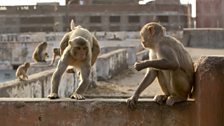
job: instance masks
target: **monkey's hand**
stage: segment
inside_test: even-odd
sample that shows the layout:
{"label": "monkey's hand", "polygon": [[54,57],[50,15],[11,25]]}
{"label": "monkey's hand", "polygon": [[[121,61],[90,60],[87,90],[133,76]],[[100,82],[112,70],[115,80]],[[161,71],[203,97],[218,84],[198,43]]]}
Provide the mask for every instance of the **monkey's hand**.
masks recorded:
{"label": "monkey's hand", "polygon": [[128,107],[133,110],[136,109],[136,104],[138,100],[138,97],[134,95],[129,98],[127,100]]}
{"label": "monkey's hand", "polygon": [[140,71],[145,68],[143,64],[145,63],[143,62],[137,62],[134,64],[134,68],[138,71]]}
{"label": "monkey's hand", "polygon": [[84,96],[75,92],[70,96],[72,99],[80,100],[84,100],[86,98]]}
{"label": "monkey's hand", "polygon": [[154,101],[158,103],[158,104],[162,104],[166,102],[168,96],[164,95],[157,95],[154,97]]}
{"label": "monkey's hand", "polygon": [[49,99],[58,99],[59,97],[57,93],[50,93],[48,96]]}

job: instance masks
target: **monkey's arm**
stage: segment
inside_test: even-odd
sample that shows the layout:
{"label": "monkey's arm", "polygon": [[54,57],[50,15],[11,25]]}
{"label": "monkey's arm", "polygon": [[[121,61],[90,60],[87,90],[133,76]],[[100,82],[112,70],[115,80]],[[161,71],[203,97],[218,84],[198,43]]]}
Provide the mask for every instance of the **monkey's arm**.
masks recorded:
{"label": "monkey's arm", "polygon": [[144,78],[143,78],[138,87],[134,93],[127,101],[128,106],[132,109],[134,109],[136,107],[136,103],[138,100],[139,96],[143,90],[151,84],[155,79],[157,75],[157,71],[155,70],[150,70],[150,68],[148,68]]}
{"label": "monkey's arm", "polygon": [[26,71],[24,70],[25,68],[21,69],[20,70],[21,74],[23,77],[24,78],[28,78],[27,74],[26,76]]}
{"label": "monkey's arm", "polygon": [[70,37],[70,32],[65,34],[60,42],[60,55],[62,55],[64,51],[64,49],[68,46],[68,42]]}
{"label": "monkey's arm", "polygon": [[[68,65],[67,64],[65,61],[60,59],[56,69],[52,76],[51,85],[51,94],[53,93],[58,94],[58,89],[60,82],[62,76]],[[49,94],[49,97],[50,98],[53,98],[51,97],[50,96]]]}
{"label": "monkey's arm", "polygon": [[96,60],[98,55],[99,55],[100,51],[100,49],[97,39],[96,40],[95,36],[93,36],[93,43],[92,52],[92,56],[91,65],[93,65],[94,64]]}
{"label": "monkey's arm", "polygon": [[179,62],[177,58],[176,54],[173,49],[168,46],[163,46],[159,48],[157,53],[158,53],[159,57],[160,55],[159,59],[149,60],[144,61],[140,63],[135,63],[134,65],[135,69],[139,71],[146,68],[150,67],[158,69],[169,70],[175,70],[179,68],[180,67]]}
{"label": "monkey's arm", "polygon": [[150,70],[150,68],[149,68],[146,73],[144,77],[141,81],[139,85],[134,94],[134,96],[137,96],[138,97],[142,91],[152,83],[155,79],[157,75],[157,71],[155,70]]}
{"label": "monkey's arm", "polygon": [[52,60],[50,64],[50,65],[54,65],[52,64],[54,63],[56,58],[56,54],[54,52]]}
{"label": "monkey's arm", "polygon": [[86,64],[82,64],[80,70],[81,81],[80,82],[78,87],[75,91],[71,96],[71,98],[77,99],[78,100],[82,100],[86,98],[82,95],[87,88],[89,86],[90,82],[89,78],[90,72],[91,67],[89,63],[84,63]]}
{"label": "monkey's arm", "polygon": [[89,79],[91,66],[87,63],[86,64],[82,64],[80,69],[80,73],[81,79],[79,86],[76,90],[76,93],[80,94],[84,93],[84,92],[89,85],[90,82]]}

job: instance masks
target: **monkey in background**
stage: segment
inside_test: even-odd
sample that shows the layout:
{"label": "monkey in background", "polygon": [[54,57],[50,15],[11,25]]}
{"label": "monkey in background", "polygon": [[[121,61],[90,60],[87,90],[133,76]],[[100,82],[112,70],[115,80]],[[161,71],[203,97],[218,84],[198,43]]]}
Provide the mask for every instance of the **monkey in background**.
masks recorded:
{"label": "monkey in background", "polygon": [[78,85],[78,88],[74,91],[70,97],[78,100],[82,100],[86,98],[82,95],[84,92],[88,87],[90,83],[90,73],[92,65],[94,64],[100,52],[100,47],[99,47],[97,39],[86,29],[81,27],[82,26],[76,26],[76,28],[72,19],[70,26],[71,24],[71,31],[65,34],[60,43],[60,54],[61,56],[59,60],[55,71],[52,76],[51,85],[51,90],[49,96],[48,94],[48,98],[53,99],[59,98],[58,93],[58,89],[62,75],[66,70],[68,66],[71,66],[77,70],[80,74],[79,76],[81,81]]}
{"label": "monkey in background", "polygon": [[16,78],[17,78],[21,81],[27,79],[28,79],[27,72],[28,68],[30,67],[30,63],[29,62],[25,62],[25,63],[19,66],[16,71]]}
{"label": "monkey in background", "polygon": [[157,77],[161,88],[164,94],[155,96],[154,99],[157,103],[162,104],[164,103],[171,106],[178,102],[186,101],[191,92],[193,83],[194,66],[191,57],[184,47],[183,44],[173,37],[167,35],[164,27],[158,23],[152,22],[143,26],[140,32],[142,46],[146,49],[149,49],[149,60],[134,63],[134,68],[138,71],[143,69],[147,69],[147,72],[134,93],[131,97],[127,99],[127,103],[131,109],[135,108],[138,100],[139,96],[143,90],[151,84],[155,79]]}
{"label": "monkey in background", "polygon": [[53,65],[57,56],[61,57],[59,56],[61,56],[60,53],[60,48],[54,48],[53,51],[53,55],[52,60],[50,65]]}
{"label": "monkey in background", "polygon": [[42,42],[38,44],[33,53],[32,57],[35,62],[46,62],[46,58],[49,57],[47,51],[46,53],[47,45],[48,45],[47,42]]}

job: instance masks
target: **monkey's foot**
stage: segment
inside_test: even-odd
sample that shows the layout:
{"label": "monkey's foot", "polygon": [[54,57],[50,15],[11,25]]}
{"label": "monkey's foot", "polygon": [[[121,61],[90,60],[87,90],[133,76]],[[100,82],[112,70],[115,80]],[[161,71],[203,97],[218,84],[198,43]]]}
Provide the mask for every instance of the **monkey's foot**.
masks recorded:
{"label": "monkey's foot", "polygon": [[73,99],[80,100],[84,100],[86,98],[84,96],[76,93],[73,93],[70,97]]}
{"label": "monkey's foot", "polygon": [[167,99],[167,95],[157,95],[154,97],[154,101],[155,101],[160,104],[166,103],[165,102]]}
{"label": "monkey's foot", "polygon": [[136,96],[131,96],[131,97],[126,100],[128,101],[126,101],[129,108],[133,110],[136,109],[136,105],[138,100],[138,97]]}
{"label": "monkey's foot", "polygon": [[175,96],[169,96],[166,101],[166,105],[172,106],[176,103],[179,102],[186,101],[186,98],[183,98]]}
{"label": "monkey's foot", "polygon": [[65,71],[68,73],[75,73],[74,69],[73,68],[69,68]]}
{"label": "monkey's foot", "polygon": [[57,93],[50,93],[47,97],[50,99],[58,99],[59,97]]}

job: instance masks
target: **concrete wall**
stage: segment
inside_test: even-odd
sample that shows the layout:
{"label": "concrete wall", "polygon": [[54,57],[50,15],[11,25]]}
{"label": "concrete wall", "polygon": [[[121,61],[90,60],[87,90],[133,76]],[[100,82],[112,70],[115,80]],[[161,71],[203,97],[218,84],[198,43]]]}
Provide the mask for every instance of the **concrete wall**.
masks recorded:
{"label": "concrete wall", "polygon": [[127,60],[127,64],[129,65],[133,65],[136,61],[137,57],[136,58],[137,48],[136,46],[105,46],[107,47],[102,47],[101,50],[101,54],[109,53],[109,52],[119,49],[125,49],[127,50],[127,54],[126,56]]}
{"label": "concrete wall", "polygon": [[[194,92],[195,101],[193,100],[177,104],[171,107],[164,105],[159,105],[152,101],[152,99],[140,99],[135,110],[129,110],[126,104],[126,99],[103,99],[99,98],[91,99],[87,99],[83,101],[79,101],[68,99],[51,100],[45,99],[26,99],[4,98],[0,98],[0,119],[1,125],[8,126],[16,125],[19,126],[29,125],[36,126],[50,126],[48,125],[61,126],[65,125],[68,126],[126,126],[196,126],[224,126],[224,117],[223,119],[224,111],[224,87],[223,83],[224,69],[224,57],[212,57],[203,57],[196,63],[195,84],[195,94]],[[12,81],[4,90],[1,88],[0,93],[7,92],[9,95],[10,90],[7,90],[7,87],[13,86]],[[16,87],[22,89],[27,84],[20,84],[20,87]],[[42,79],[37,77],[37,81],[41,81]],[[32,88],[28,89],[32,91]]]}
{"label": "concrete wall", "polygon": [[127,55],[127,51],[124,49],[117,49],[119,50],[112,51],[108,53],[103,54],[99,56],[96,62],[96,64],[97,72],[96,70],[98,80],[107,80],[111,78],[112,78],[112,76],[116,75],[121,71],[128,68],[127,60],[126,55]]}
{"label": "concrete wall", "polygon": [[183,34],[183,44],[188,47],[192,47],[207,48],[224,48],[224,30],[221,28],[202,28],[198,29],[184,29]]}
{"label": "concrete wall", "polygon": [[[35,74],[29,75],[29,79],[26,81],[13,80],[11,81],[5,82],[0,84],[0,97],[16,97],[25,98],[23,97],[36,98],[47,97],[50,91],[51,81],[51,77],[54,71],[54,69],[50,69],[50,70],[43,71]],[[59,96],[62,97],[67,97],[72,93],[75,86],[73,74],[64,73],[64,75],[63,75],[59,89]]]}
{"label": "concrete wall", "polygon": [[196,125],[197,126],[224,126],[224,82],[224,57],[216,56],[212,56],[208,57],[201,57],[197,64],[196,73],[196,80],[195,85],[196,89],[195,94],[196,102],[196,111],[195,120],[197,120]]}
{"label": "concrete wall", "polygon": [[8,99],[0,99],[0,119],[1,125],[6,126],[14,126],[12,125],[21,126],[194,126],[193,123],[195,115],[194,111],[192,111],[194,106],[194,102],[188,102],[182,103],[173,107],[169,107],[164,105],[159,105],[154,102],[150,99],[139,101],[137,110],[130,110],[127,106],[126,99],[87,99],[83,101],[80,101],[68,99],[51,100],[45,99],[16,99],[12,98]]}
{"label": "concrete wall", "polygon": [[47,62],[37,62],[39,63],[32,62],[30,63],[30,67],[27,72],[28,76],[29,75],[41,72],[47,70],[49,70],[55,68],[55,67],[57,63],[56,62],[59,60],[57,59],[56,59],[55,64],[51,66],[50,67],[50,62],[52,61],[48,60]]}

